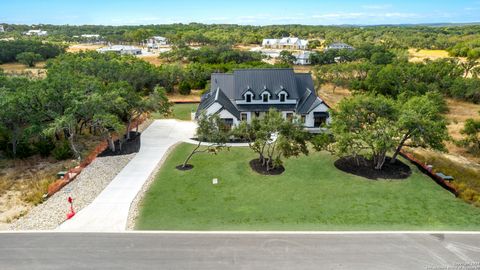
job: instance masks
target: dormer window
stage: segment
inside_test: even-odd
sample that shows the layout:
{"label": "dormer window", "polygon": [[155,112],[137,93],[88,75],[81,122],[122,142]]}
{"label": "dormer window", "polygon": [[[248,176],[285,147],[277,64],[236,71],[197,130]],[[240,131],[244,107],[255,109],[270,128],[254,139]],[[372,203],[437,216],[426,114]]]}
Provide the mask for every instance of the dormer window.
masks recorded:
{"label": "dormer window", "polygon": [[245,101],[249,103],[251,102],[252,98],[252,94],[251,93],[247,93],[245,96]]}
{"label": "dormer window", "polygon": [[269,94],[268,93],[264,93],[263,92],[262,97],[263,102],[268,102],[269,100]]}
{"label": "dormer window", "polygon": [[286,102],[288,95],[288,94],[284,88],[283,87],[282,85],[281,88],[282,90],[278,93],[278,97],[280,102]]}
{"label": "dormer window", "polygon": [[251,91],[249,87],[248,87],[246,92],[245,92],[243,96],[244,96],[244,99],[246,103],[251,103],[253,99],[254,95],[252,91]]}

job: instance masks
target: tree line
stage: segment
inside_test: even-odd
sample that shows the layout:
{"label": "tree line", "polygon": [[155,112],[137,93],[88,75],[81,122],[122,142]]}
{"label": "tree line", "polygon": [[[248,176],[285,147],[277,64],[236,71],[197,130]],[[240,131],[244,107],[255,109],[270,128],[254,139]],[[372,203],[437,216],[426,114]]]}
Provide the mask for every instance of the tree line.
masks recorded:
{"label": "tree line", "polygon": [[81,160],[82,152],[79,148],[79,140],[80,136],[96,135],[108,141],[110,149],[116,152],[114,141],[118,136],[121,143],[129,139],[129,130],[134,120],[143,114],[154,111],[167,112],[170,107],[163,88],[159,86],[157,78],[149,77],[152,68],[150,64],[132,57],[125,57],[112,54],[105,55],[93,53],[66,54],[47,62],[48,75],[45,79],[33,80],[21,77],[9,77],[0,72],[0,149],[8,156],[15,158],[23,158],[36,154],[44,156],[54,155],[58,159],[73,157]]}
{"label": "tree line", "polygon": [[[3,63],[15,62],[16,60],[27,59],[31,59],[26,53],[30,54],[30,56],[33,54],[34,61],[42,60],[46,60],[57,56],[65,52],[65,46],[49,43],[44,43],[40,41],[30,40],[15,40],[11,41],[0,41],[0,64]],[[29,66],[30,64],[29,60],[25,61]]]}
{"label": "tree line", "polygon": [[358,61],[323,65],[316,66],[314,72],[316,76],[318,84],[328,83],[332,83],[336,86],[346,87],[355,91],[367,93],[376,93],[395,98],[401,95],[422,95],[428,92],[434,92],[439,93],[447,97],[451,97],[475,103],[480,103],[480,69],[478,60],[472,59],[466,62],[461,62],[455,59],[440,59],[432,61],[427,61],[419,63],[410,63],[407,58],[397,56],[389,63],[382,63],[374,62],[370,59],[363,59]]}
{"label": "tree line", "polygon": [[193,49],[187,46],[174,46],[172,50],[160,54],[160,58],[169,64],[161,65],[160,69],[161,77],[168,79],[161,82],[168,92],[173,92],[177,84],[181,94],[189,94],[191,89],[202,89],[209,90],[209,81],[212,73],[217,72],[224,73],[233,71],[234,69],[247,68],[267,68],[282,67],[289,66],[284,64],[272,65],[261,61],[265,57],[258,52],[242,51],[236,50],[228,45],[219,45],[215,46],[210,45],[203,46],[198,49]]}
{"label": "tree line", "polygon": [[[49,36],[41,38],[53,41],[75,41],[74,37],[83,34],[100,34],[106,41],[116,43],[128,42],[137,43],[143,42],[147,38],[154,35],[166,36],[173,44],[197,44],[201,45],[212,44],[260,44],[264,38],[279,38],[289,36],[294,36],[323,41],[327,44],[337,41],[344,41],[356,47],[366,43],[378,45],[384,45],[389,48],[451,49],[461,42],[478,49],[478,40],[480,36],[480,25],[472,25],[392,26],[320,26],[298,25],[281,25],[259,26],[216,24],[209,25],[196,23],[188,24],[151,25],[133,26],[115,26],[83,25],[79,26],[67,25],[40,25],[36,27],[49,31]],[[7,33],[1,34],[21,38],[21,33],[33,28],[27,25],[6,25]]]}

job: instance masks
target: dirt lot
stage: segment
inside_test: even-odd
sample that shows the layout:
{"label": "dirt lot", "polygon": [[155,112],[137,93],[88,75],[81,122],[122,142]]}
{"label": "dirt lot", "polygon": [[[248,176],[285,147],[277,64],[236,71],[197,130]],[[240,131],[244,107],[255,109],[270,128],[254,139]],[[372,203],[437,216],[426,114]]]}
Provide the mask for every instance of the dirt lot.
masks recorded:
{"label": "dirt lot", "polygon": [[17,75],[25,74],[34,77],[40,77],[42,78],[46,76],[45,62],[38,62],[35,67],[31,68],[23,64],[19,63],[12,63],[0,64],[0,69],[3,69],[6,74]]}
{"label": "dirt lot", "polygon": [[182,95],[177,93],[167,94],[168,98],[170,102],[200,102],[200,99],[202,90],[192,90],[191,94],[189,95]]}
{"label": "dirt lot", "polygon": [[449,56],[448,52],[445,50],[432,50],[416,49],[412,48],[408,50],[409,56],[409,60],[412,62],[422,62],[427,59],[431,60],[435,60],[444,58],[448,58]]}
{"label": "dirt lot", "polygon": [[[479,113],[480,109],[480,105],[467,102],[450,99],[447,100],[449,111],[446,116],[449,121],[448,129],[450,135],[453,139],[458,140],[463,138],[463,136],[460,132],[464,125],[465,121],[469,118],[479,119],[480,117]],[[447,145],[450,154],[458,155],[466,158],[477,163],[480,163],[480,157],[473,155],[469,153],[463,148],[456,146],[453,142],[448,142]]]}
{"label": "dirt lot", "polygon": [[59,162],[52,159],[46,159],[38,157],[32,157],[25,160],[0,160],[0,230],[5,229],[10,222],[25,214],[36,204],[42,201],[42,196],[45,192],[48,184],[55,180],[58,172],[63,170],[72,166],[72,161],[63,161]]}
{"label": "dirt lot", "polygon": [[351,96],[351,91],[347,89],[340,87],[336,87],[332,84],[325,84],[327,85],[323,85],[317,93],[327,104],[333,108],[335,108],[338,103],[344,98]]}
{"label": "dirt lot", "polygon": [[143,55],[137,56],[141,59],[145,60],[145,61],[150,63],[156,66],[159,66],[165,63],[167,63],[166,62],[158,57],[158,54],[154,54],[156,55],[147,55],[141,56]]}
{"label": "dirt lot", "polygon": [[74,44],[76,45],[71,45],[67,50],[67,52],[76,53],[74,52],[86,51],[90,51],[98,49],[105,46],[106,45],[92,44]]}

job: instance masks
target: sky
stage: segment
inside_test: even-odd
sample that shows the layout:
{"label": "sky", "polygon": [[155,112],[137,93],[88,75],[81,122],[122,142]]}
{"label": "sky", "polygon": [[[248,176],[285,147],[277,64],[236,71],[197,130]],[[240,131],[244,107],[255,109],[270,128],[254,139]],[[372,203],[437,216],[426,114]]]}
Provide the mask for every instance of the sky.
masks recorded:
{"label": "sky", "polygon": [[318,0],[239,0],[233,1],[225,0],[221,1],[215,0],[171,0],[167,1],[157,0],[82,0],[0,0],[0,23],[25,24],[67,24],[76,25],[89,24],[122,25],[186,23],[194,22],[211,24],[216,23],[255,25],[290,24],[331,25],[351,24],[360,25],[391,24],[454,23],[480,22],[480,0],[392,0],[388,1]]}

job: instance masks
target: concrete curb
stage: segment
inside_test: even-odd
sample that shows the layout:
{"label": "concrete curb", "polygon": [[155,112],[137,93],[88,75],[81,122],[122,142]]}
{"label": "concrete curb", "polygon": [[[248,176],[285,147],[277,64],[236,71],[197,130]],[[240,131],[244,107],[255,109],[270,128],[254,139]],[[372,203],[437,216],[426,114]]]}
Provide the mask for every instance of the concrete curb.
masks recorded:
{"label": "concrete curb", "polygon": [[17,234],[34,233],[42,234],[49,233],[56,233],[65,234],[72,233],[76,234],[89,233],[123,234],[125,233],[130,234],[186,234],[184,235],[193,234],[198,234],[211,235],[215,234],[232,235],[361,235],[378,234],[383,235],[390,234],[394,235],[401,234],[447,234],[470,235],[480,235],[480,231],[107,231],[95,232],[73,231],[39,230],[41,231],[0,231],[0,234],[12,234],[19,233]]}

